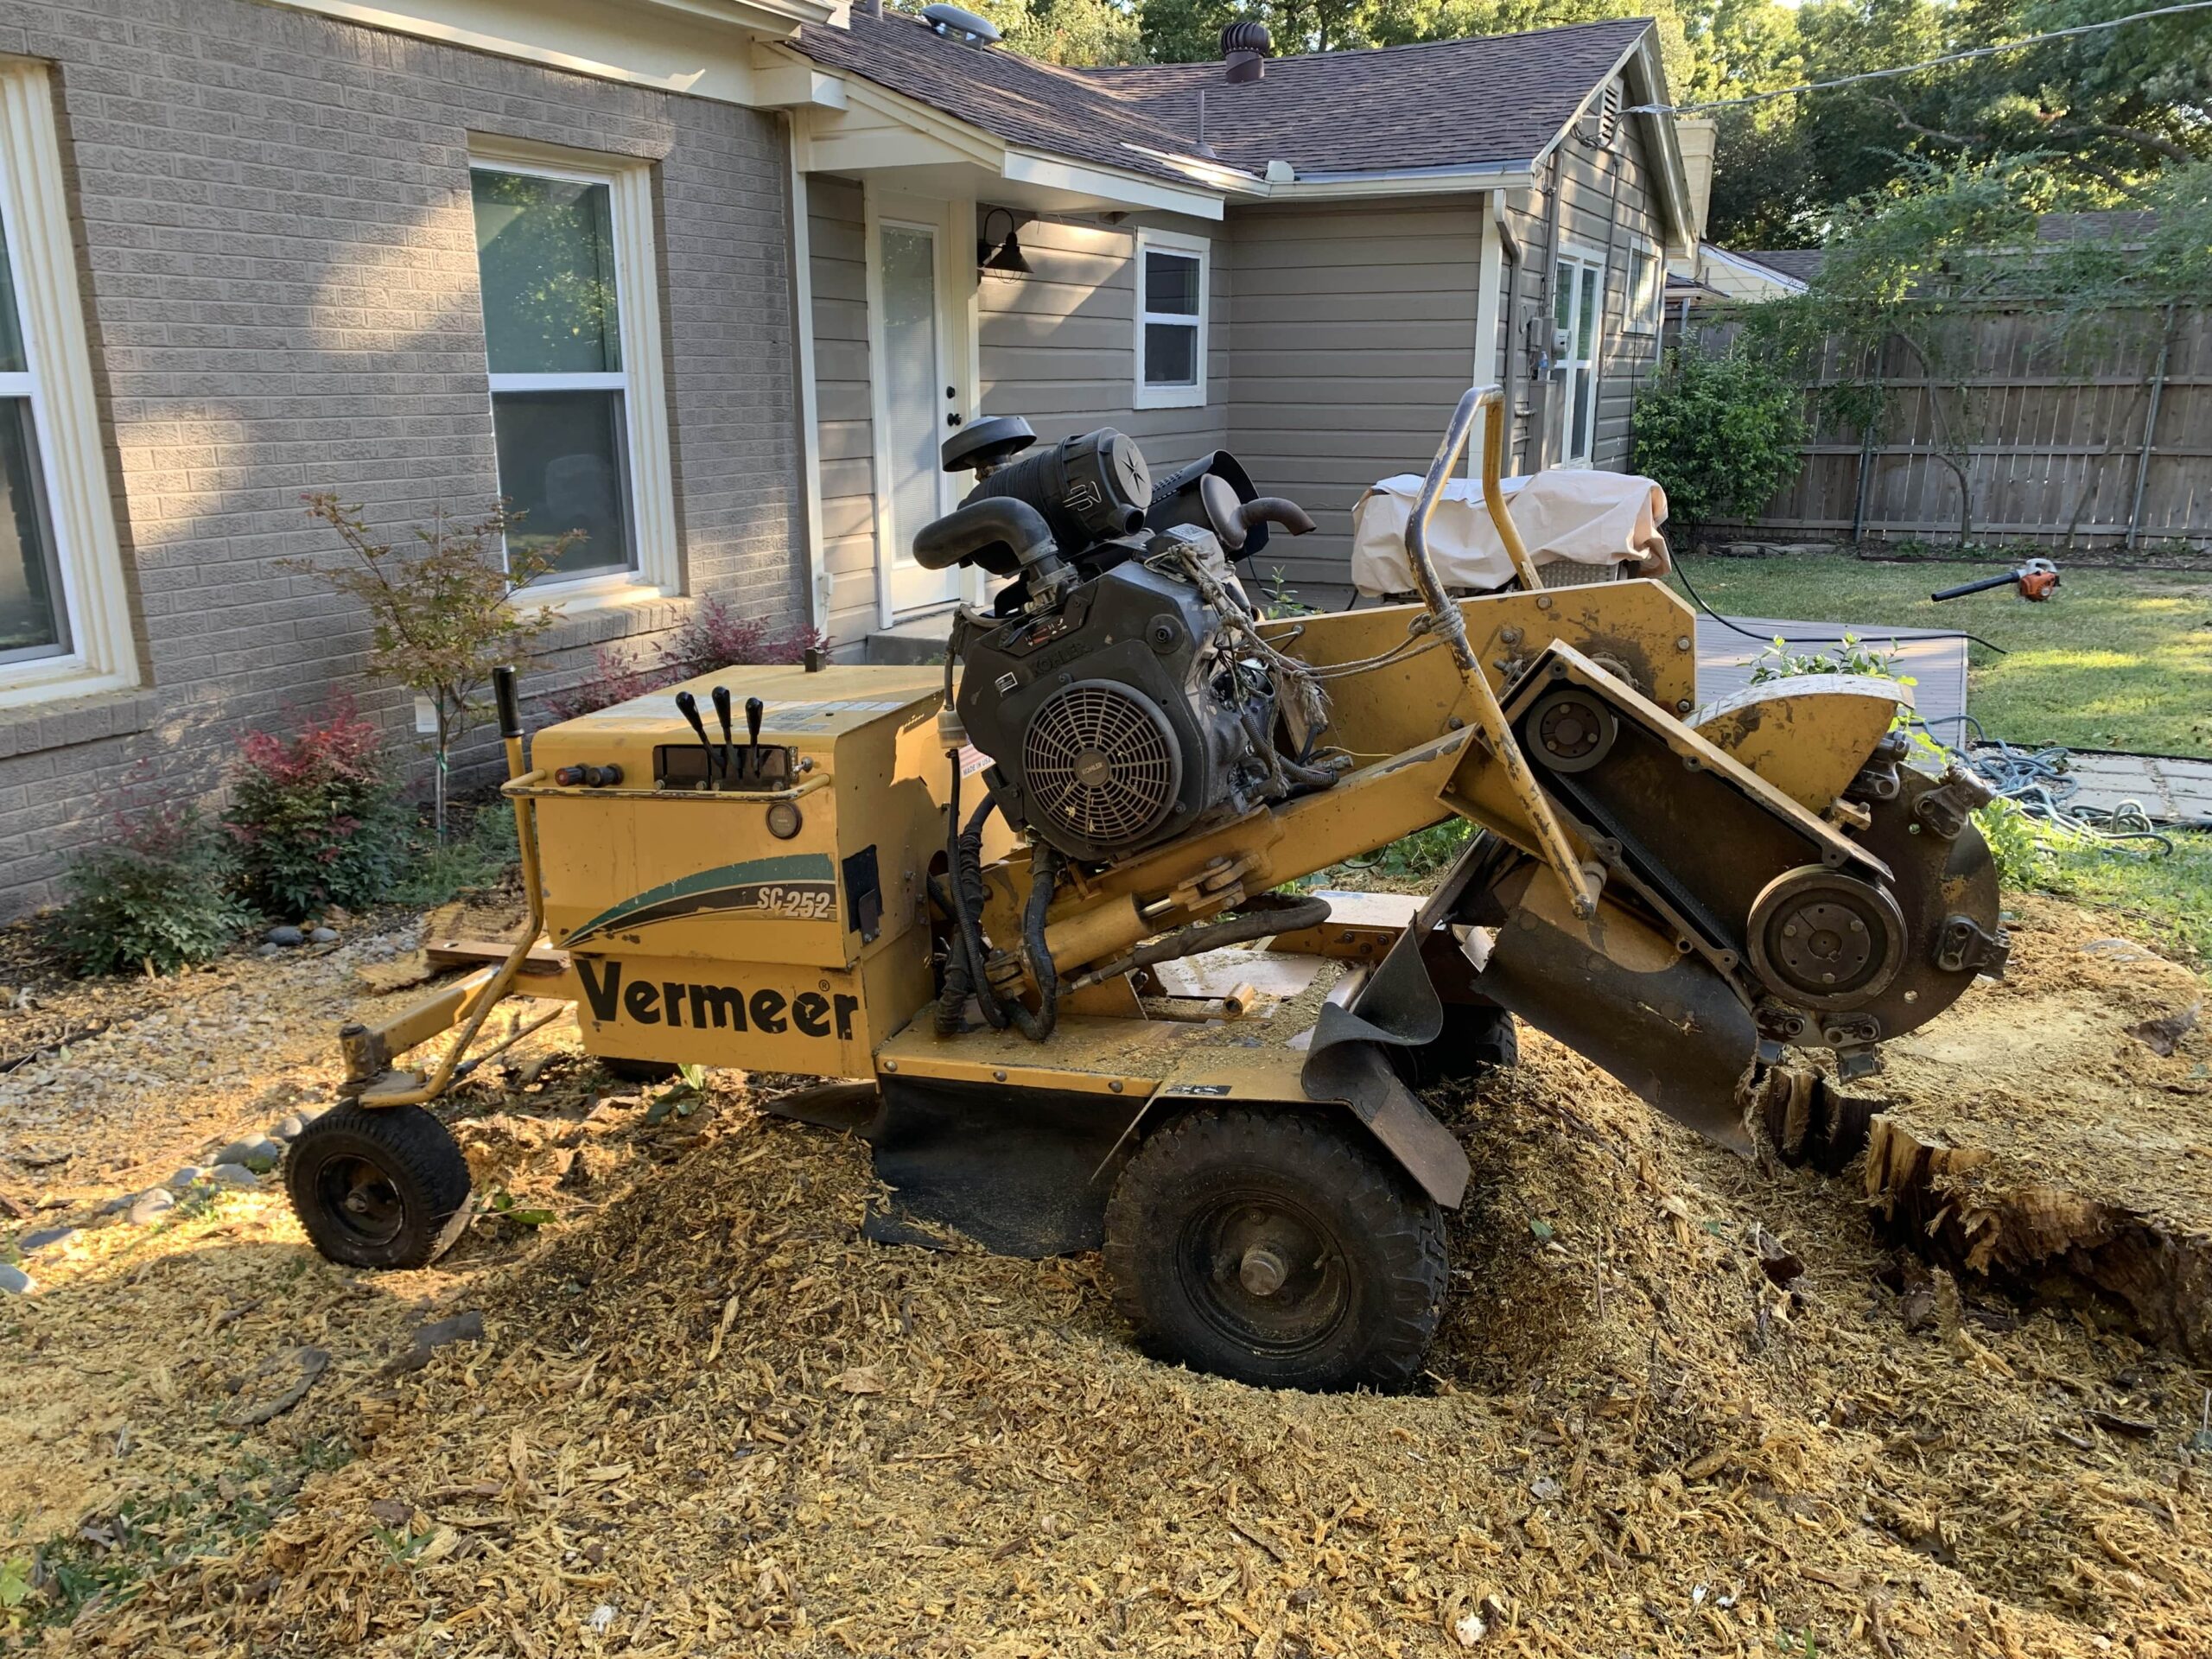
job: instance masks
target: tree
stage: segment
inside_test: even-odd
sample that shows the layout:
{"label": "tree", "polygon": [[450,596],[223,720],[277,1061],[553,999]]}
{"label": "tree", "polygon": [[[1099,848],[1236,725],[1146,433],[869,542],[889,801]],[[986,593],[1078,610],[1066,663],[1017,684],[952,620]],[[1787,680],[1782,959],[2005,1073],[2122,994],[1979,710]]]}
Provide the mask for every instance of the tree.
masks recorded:
{"label": "tree", "polygon": [[[1124,0],[979,0],[968,7],[999,28],[1007,47],[1038,61],[1071,67],[1123,64],[1143,60],[1138,8]],[[919,12],[925,0],[893,0],[897,10]]]}
{"label": "tree", "polygon": [[334,493],[307,496],[308,513],[337,534],[350,558],[335,567],[289,560],[286,566],[315,575],[365,607],[372,623],[371,671],[430,702],[435,720],[434,817],[439,841],[445,839],[447,793],[451,753],[481,709],[478,700],[497,667],[511,662],[556,620],[550,607],[520,607],[511,601],[534,580],[553,569],[580,533],[571,531],[527,549],[508,536],[519,517],[501,503],[477,522],[456,525],[440,510],[430,524],[410,531],[418,546],[407,556],[375,537],[358,505],[344,505]]}
{"label": "tree", "polygon": [[[1934,168],[1947,172],[2033,154],[2059,207],[2124,207],[2167,168],[2212,157],[2212,13],[2146,20],[1976,60],[1723,111],[1709,235],[1725,246],[1817,246],[1847,204]],[[2136,12],[2139,0],[1813,0],[1791,12],[1770,0],[1730,0],[1691,23],[1692,48],[1709,75],[1694,97],[1728,98],[1903,65]]]}
{"label": "tree", "polygon": [[1797,469],[1805,434],[1802,392],[1767,359],[1738,349],[1713,354],[1692,347],[1674,351],[1638,397],[1635,416],[1634,466],[1667,491],[1669,520],[1683,524],[1688,547],[1694,548],[1700,531],[1714,519],[1754,516]]}

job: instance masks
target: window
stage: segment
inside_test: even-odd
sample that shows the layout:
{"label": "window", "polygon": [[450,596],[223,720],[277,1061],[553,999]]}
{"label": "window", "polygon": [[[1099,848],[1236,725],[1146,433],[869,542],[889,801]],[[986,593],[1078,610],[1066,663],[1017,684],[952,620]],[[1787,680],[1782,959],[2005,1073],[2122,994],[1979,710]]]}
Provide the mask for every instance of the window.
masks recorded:
{"label": "window", "polygon": [[617,588],[639,583],[672,591],[677,585],[651,232],[649,168],[480,140],[472,154],[472,193],[499,489],[517,518],[509,547],[544,548],[565,532],[579,532],[541,582]]}
{"label": "window", "polygon": [[1631,248],[1630,258],[1630,289],[1623,327],[1629,332],[1648,334],[1657,331],[1663,299],[1663,264],[1652,249],[1640,245]]}
{"label": "window", "polygon": [[1596,422],[1602,324],[1604,270],[1602,260],[1594,256],[1569,252],[1556,258],[1553,289],[1554,332],[1551,375],[1553,399],[1558,410],[1553,429],[1554,451],[1562,466],[1587,466],[1592,460]]}
{"label": "window", "polygon": [[1156,231],[1141,231],[1137,240],[1135,408],[1146,409],[1198,406],[1206,402],[1206,302],[1210,246],[1204,239]]}
{"label": "window", "polygon": [[0,704],[121,689],[137,683],[136,656],[99,429],[89,353],[70,234],[48,71],[40,63],[0,60]]}

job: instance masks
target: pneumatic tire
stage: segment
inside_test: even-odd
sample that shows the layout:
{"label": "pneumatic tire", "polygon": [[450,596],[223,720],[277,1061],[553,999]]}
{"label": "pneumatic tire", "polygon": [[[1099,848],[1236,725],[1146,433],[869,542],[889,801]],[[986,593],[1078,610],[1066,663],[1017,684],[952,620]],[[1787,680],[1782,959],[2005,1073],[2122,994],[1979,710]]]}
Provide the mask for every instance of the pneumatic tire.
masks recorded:
{"label": "pneumatic tire", "polygon": [[286,1187],[295,1213],[316,1249],[330,1261],[353,1267],[391,1269],[423,1267],[446,1252],[467,1223],[470,1177],[465,1158],[445,1124],[420,1105],[370,1109],[351,1103],[314,1120],[293,1143],[285,1159]]}
{"label": "pneumatic tire", "polygon": [[1149,1353],[1254,1385],[1317,1390],[1402,1387],[1417,1376],[1437,1326],[1448,1275],[1443,1214],[1356,1126],[1316,1110],[1227,1108],[1193,1113],[1144,1140],[1121,1174],[1106,1211],[1104,1253],[1117,1306]]}

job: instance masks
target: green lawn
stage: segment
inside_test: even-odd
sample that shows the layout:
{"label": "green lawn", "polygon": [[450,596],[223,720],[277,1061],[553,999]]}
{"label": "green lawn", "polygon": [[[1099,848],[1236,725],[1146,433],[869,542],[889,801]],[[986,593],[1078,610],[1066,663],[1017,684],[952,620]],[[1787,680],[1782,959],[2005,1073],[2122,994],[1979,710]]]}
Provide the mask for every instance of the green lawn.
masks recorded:
{"label": "green lawn", "polygon": [[2005,657],[1975,645],[1971,649],[1968,709],[1989,735],[2014,742],[2212,758],[2212,572],[2157,573],[2065,567],[2058,596],[2040,605],[2025,602],[2009,588],[1933,605],[1929,592],[1995,573],[1991,564],[1880,563],[1836,555],[1755,559],[1694,557],[1688,568],[1701,597],[1723,614],[1971,631],[2008,650]]}
{"label": "green lawn", "polygon": [[[1701,597],[1726,615],[1969,630],[2007,649],[2006,656],[1971,646],[1968,707],[1989,735],[2018,743],[2212,757],[2212,572],[2152,573],[2067,567],[2057,598],[2031,605],[2007,588],[1934,605],[1929,592],[1995,573],[1990,564],[1881,563],[1830,555],[1758,559],[1695,557],[1688,569]],[[2171,855],[2145,857],[2047,836],[2006,849],[2007,880],[2115,912],[2185,961],[2212,963],[2212,835],[2177,834]]]}

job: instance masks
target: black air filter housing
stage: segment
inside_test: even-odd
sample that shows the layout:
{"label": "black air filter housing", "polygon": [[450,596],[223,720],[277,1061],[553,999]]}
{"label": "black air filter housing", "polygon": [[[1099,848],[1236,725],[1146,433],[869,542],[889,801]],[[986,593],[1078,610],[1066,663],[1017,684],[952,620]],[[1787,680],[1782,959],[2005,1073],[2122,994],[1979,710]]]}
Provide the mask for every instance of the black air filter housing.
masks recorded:
{"label": "black air filter housing", "polygon": [[[1128,536],[1141,527],[1152,497],[1151,473],[1135,441],[1108,427],[1063,441],[1005,464],[970,491],[963,504],[990,497],[1014,497],[1037,509],[1044,517],[1063,556],[1072,556],[1096,543]],[[981,562],[995,574],[1012,574],[1012,566],[1002,571],[987,559]]]}

